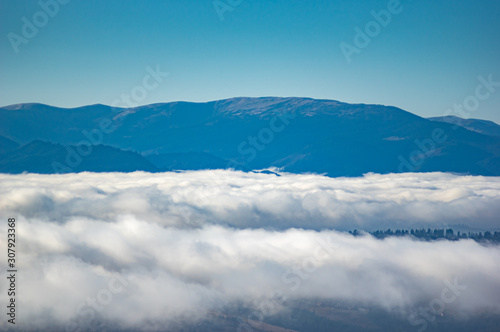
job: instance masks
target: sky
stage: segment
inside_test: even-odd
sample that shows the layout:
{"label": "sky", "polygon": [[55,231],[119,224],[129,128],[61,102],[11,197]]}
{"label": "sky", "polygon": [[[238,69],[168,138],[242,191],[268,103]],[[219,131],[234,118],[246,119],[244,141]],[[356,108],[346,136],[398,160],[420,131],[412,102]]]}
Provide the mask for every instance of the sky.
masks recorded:
{"label": "sky", "polygon": [[[500,2],[494,0],[477,2],[466,1],[418,0],[363,1],[235,0],[144,1],[116,0],[103,1],[53,0],[30,1],[0,0],[0,106],[34,101],[60,107],[74,107],[98,103],[112,105],[127,97],[139,105],[183,100],[201,102],[241,96],[292,96],[340,100],[344,102],[392,105],[425,117],[451,114],[491,120],[500,123],[500,87],[494,83],[485,88],[483,81],[500,82],[500,19]],[[452,112],[453,106],[468,104],[467,112]],[[479,88],[481,99],[475,97]]]}

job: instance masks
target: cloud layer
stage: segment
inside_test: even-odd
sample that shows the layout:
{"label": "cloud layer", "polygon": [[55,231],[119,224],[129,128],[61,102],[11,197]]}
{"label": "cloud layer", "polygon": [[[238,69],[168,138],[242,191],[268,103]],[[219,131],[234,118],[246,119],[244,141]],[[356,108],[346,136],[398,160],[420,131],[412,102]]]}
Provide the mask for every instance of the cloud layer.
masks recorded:
{"label": "cloud layer", "polygon": [[303,175],[285,174],[281,176],[216,170],[179,173],[86,173],[62,175],[0,175],[0,211],[11,212],[29,218],[38,218],[53,222],[64,223],[76,217],[107,221],[114,221],[119,215],[129,215],[165,226],[188,228],[209,224],[219,224],[242,228],[271,227],[277,229],[296,227],[315,229],[328,228],[346,230],[357,228],[371,230],[389,227],[438,227],[461,224],[478,229],[496,229],[500,227],[497,217],[500,213],[500,177],[460,176],[441,173],[411,173],[380,175],[369,174],[359,178],[332,178],[316,175]]}
{"label": "cloud layer", "polygon": [[[381,241],[368,236],[356,238],[333,228],[376,228],[390,224],[408,228],[419,223],[431,226],[458,221],[478,227],[498,228],[500,178],[464,177],[441,173],[423,174],[369,175],[362,178],[329,178],[316,175],[272,175],[222,171],[154,174],[142,173],[120,174],[0,175],[0,210],[4,218],[15,217],[18,221],[19,309],[23,327],[40,329],[59,326],[71,331],[90,323],[102,322],[124,328],[155,330],[180,322],[201,319],[214,312],[224,312],[240,306],[250,309],[255,319],[282,310],[291,300],[309,298],[345,301],[379,306],[410,315],[414,308],[438,299],[450,310],[466,315],[484,312],[500,313],[500,247],[484,246],[470,240],[454,242],[420,242],[405,238],[392,238]],[[0,234],[6,234],[6,224],[1,222]],[[0,294],[6,294],[6,285],[1,283]],[[0,245],[5,247],[5,236],[1,236]]]}

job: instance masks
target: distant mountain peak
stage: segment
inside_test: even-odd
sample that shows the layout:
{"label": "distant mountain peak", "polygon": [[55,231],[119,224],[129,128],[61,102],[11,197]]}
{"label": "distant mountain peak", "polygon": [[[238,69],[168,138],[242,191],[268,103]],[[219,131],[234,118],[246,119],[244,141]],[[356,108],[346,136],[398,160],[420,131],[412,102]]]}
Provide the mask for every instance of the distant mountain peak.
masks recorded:
{"label": "distant mountain peak", "polygon": [[80,109],[93,108],[104,108],[120,110],[124,108],[110,106],[98,103],[94,104],[68,108],[62,107],[58,107],[45,104],[41,103],[23,103],[21,104],[14,104],[0,107],[0,109],[9,110],[25,110],[40,109],[44,109],[51,108],[49,109],[70,110]]}
{"label": "distant mountain peak", "polygon": [[348,105],[339,101],[331,100],[324,100],[301,97],[237,97],[213,102],[216,110],[224,114],[229,114],[234,116],[249,115],[255,115],[260,116],[272,114],[281,114],[285,112],[296,112],[310,115],[318,113],[330,112],[337,109],[341,106]]}
{"label": "distant mountain peak", "polygon": [[17,104],[9,105],[1,107],[0,108],[8,110],[27,110],[36,107],[53,107],[48,105],[40,103],[20,103],[22,104]]}
{"label": "distant mountain peak", "polygon": [[459,126],[467,129],[471,131],[486,135],[493,136],[500,136],[500,125],[492,121],[486,120],[476,119],[472,118],[466,119],[456,116],[448,115],[449,116],[433,117],[427,119],[436,122],[442,122],[451,124]]}

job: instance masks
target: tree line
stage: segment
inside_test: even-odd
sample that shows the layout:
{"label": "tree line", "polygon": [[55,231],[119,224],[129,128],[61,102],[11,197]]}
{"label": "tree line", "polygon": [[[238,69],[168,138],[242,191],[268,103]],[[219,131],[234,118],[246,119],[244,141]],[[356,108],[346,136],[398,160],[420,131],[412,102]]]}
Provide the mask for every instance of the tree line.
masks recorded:
{"label": "tree line", "polygon": [[433,229],[428,228],[427,230],[423,229],[413,229],[409,230],[399,229],[393,230],[389,229],[385,230],[378,230],[371,232],[362,232],[357,230],[349,231],[350,234],[356,236],[360,236],[368,233],[378,239],[383,239],[389,237],[403,237],[405,236],[427,241],[442,239],[453,241],[457,241],[463,239],[471,239],[480,242],[500,243],[500,232],[495,231],[495,232],[488,231],[482,232],[462,232],[460,231],[456,232],[452,229]]}

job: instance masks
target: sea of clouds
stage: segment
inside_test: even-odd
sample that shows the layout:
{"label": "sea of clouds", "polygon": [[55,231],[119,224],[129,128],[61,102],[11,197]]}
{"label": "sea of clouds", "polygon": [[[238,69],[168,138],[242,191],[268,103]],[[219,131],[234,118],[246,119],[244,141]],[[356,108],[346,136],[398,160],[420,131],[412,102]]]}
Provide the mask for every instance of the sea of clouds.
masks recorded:
{"label": "sea of clouds", "polygon": [[[482,312],[500,313],[500,246],[477,244],[473,240],[422,242],[406,238],[391,238],[381,241],[370,236],[354,237],[340,230],[436,227],[455,225],[482,230],[500,229],[500,177],[462,176],[441,173],[369,175],[357,178],[329,178],[321,175],[267,174],[217,170],[174,173],[88,173],[57,175],[0,175],[0,216],[17,220],[19,286],[18,307],[20,325],[28,329],[62,327],[69,331],[100,322],[122,328],[157,330],[181,321],[195,321],[215,312],[225,312],[237,306],[248,307],[255,321],[284,309],[289,300],[312,298],[375,305],[394,311],[406,313],[410,318],[419,305],[433,303],[435,310],[452,310],[465,317]],[[7,283],[0,283],[0,299],[3,309],[6,303]],[[0,234],[7,234],[7,224],[0,223]],[[6,248],[6,236],[0,236],[0,247]],[[4,249],[0,256],[2,267],[6,260]]]}

